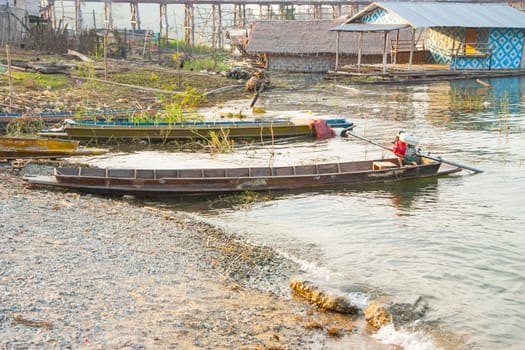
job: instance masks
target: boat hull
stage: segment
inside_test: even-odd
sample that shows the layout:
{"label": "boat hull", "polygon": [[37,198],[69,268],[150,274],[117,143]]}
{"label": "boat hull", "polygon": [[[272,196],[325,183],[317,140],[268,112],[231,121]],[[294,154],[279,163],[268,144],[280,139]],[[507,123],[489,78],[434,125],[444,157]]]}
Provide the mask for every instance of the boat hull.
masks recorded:
{"label": "boat hull", "polygon": [[[316,136],[316,127],[311,123],[306,122],[301,124],[297,124],[286,120],[267,121],[253,121],[223,122],[191,122],[185,123],[163,124],[103,123],[94,122],[88,123],[73,123],[66,126],[65,131],[69,138],[77,140],[126,140],[141,139],[156,142],[164,142],[172,140],[205,139],[209,140],[216,136],[221,136],[233,139],[261,139],[295,137],[302,136],[309,137]],[[354,124],[342,119],[329,119],[326,124],[333,128],[351,128]]]}
{"label": "boat hull", "polygon": [[[365,184],[391,182],[449,174],[461,170],[455,167],[448,167],[439,162],[427,161],[423,164],[415,166],[396,166],[397,159],[389,160],[334,163],[298,166],[203,169],[175,169],[171,170],[139,169],[56,168],[54,178],[27,178],[31,184],[54,186],[79,190],[92,193],[119,195],[133,195],[139,197],[164,197],[187,195],[204,195],[250,191],[309,191],[332,187],[341,187]],[[380,163],[384,166],[381,168],[376,165]],[[385,163],[393,164],[385,167]]]}
{"label": "boat hull", "polygon": [[80,141],[72,140],[44,139],[13,137],[2,137],[0,140],[0,158],[11,159],[40,158],[56,158],[83,155],[93,155],[105,153],[106,150],[91,148],[78,148]]}
{"label": "boat hull", "polygon": [[143,139],[158,142],[163,142],[171,140],[205,139],[209,139],[214,136],[224,136],[235,139],[271,138],[273,137],[277,138],[299,136],[315,136],[314,130],[308,125],[281,125],[275,126],[267,125],[259,126],[227,127],[223,128],[209,127],[198,127],[194,128],[186,127],[174,127],[166,126],[160,127],[126,126],[101,126],[95,125],[91,126],[71,125],[66,128],[66,133],[71,139],[78,140],[92,140],[90,139],[105,140],[117,139],[124,140]]}

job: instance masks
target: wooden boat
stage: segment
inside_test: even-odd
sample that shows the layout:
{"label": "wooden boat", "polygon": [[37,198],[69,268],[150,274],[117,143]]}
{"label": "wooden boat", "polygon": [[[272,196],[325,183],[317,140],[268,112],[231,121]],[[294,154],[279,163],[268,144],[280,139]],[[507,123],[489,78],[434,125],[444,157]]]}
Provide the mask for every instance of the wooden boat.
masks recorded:
{"label": "wooden boat", "polygon": [[192,122],[165,124],[143,123],[138,124],[130,123],[106,122],[72,122],[67,124],[64,131],[69,138],[77,140],[123,140],[142,139],[154,142],[165,142],[171,140],[203,139],[211,139],[213,134],[219,136],[223,135],[235,139],[244,139],[277,138],[303,136],[321,136],[320,130],[326,129],[326,125],[330,128],[338,128],[345,129],[352,128],[353,124],[342,117],[337,119],[327,119],[313,120],[301,123],[295,123],[289,120],[259,121],[240,121]]}
{"label": "wooden boat", "polygon": [[32,113],[0,113],[0,132],[5,131],[9,123],[21,119],[32,120],[40,122],[46,125],[50,125],[63,122],[69,119],[92,120],[97,120],[101,121],[108,120],[120,120],[129,119],[130,115],[137,114],[143,114],[147,113],[152,116],[156,111],[137,109],[127,109],[125,110],[93,111],[91,112],[66,112],[68,111],[58,112]]}
{"label": "wooden boat", "polygon": [[59,158],[80,155],[93,155],[105,153],[106,150],[91,148],[78,148],[80,141],[53,139],[34,138],[14,137],[0,137],[0,158],[9,159],[36,158]]}
{"label": "wooden boat", "polygon": [[291,166],[187,169],[115,169],[93,168],[55,168],[54,176],[40,177],[27,177],[26,180],[33,185],[53,186],[78,190],[91,193],[119,195],[133,195],[137,197],[156,197],[168,200],[170,196],[216,194],[249,191],[295,191],[300,190],[309,191],[327,187],[341,187],[362,184],[389,182],[444,175],[460,171],[462,169],[423,157],[420,165],[401,166],[397,158],[389,159]]}

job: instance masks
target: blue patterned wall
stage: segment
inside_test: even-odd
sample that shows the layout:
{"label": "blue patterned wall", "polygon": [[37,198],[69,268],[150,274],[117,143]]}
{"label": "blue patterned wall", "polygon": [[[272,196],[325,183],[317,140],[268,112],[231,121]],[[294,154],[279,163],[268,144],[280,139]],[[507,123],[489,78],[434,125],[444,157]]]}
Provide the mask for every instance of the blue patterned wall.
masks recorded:
{"label": "blue patterned wall", "polygon": [[[432,62],[443,64],[450,64],[451,60],[452,47],[465,40],[465,31],[461,28],[450,28],[441,27],[437,28],[431,28],[427,30],[427,37],[425,41],[425,47],[428,51]],[[454,44],[454,37],[456,38]]]}
{"label": "blue patterned wall", "polygon": [[522,53],[524,48],[523,46],[524,42],[525,30],[521,29],[499,28],[495,28],[490,30],[489,40],[489,44],[493,51],[492,58],[492,68],[498,69],[499,68],[520,68]]}
{"label": "blue patterned wall", "polygon": [[399,18],[388,12],[384,8],[379,8],[374,11],[362,17],[361,20],[362,23],[388,24],[404,24],[404,22],[401,22]]}

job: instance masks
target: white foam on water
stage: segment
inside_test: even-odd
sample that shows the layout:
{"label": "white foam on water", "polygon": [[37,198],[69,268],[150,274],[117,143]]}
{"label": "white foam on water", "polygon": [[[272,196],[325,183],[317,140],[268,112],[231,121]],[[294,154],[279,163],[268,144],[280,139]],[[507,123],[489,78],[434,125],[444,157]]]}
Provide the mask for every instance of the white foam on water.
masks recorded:
{"label": "white foam on water", "polygon": [[383,327],[375,334],[372,337],[384,344],[397,345],[402,347],[406,350],[440,350],[442,349],[434,345],[427,335],[422,332],[411,332],[404,330],[396,330],[392,323]]}
{"label": "white foam on water", "polygon": [[329,280],[331,275],[333,274],[328,268],[320,266],[313,262],[298,258],[283,251],[278,249],[275,250],[283,257],[296,263],[300,266],[300,270],[304,272],[310,273],[323,276],[327,280]]}
{"label": "white foam on water", "polygon": [[347,293],[347,297],[351,300],[352,304],[356,306],[362,311],[367,307],[370,301],[370,298],[367,294],[357,292]]}

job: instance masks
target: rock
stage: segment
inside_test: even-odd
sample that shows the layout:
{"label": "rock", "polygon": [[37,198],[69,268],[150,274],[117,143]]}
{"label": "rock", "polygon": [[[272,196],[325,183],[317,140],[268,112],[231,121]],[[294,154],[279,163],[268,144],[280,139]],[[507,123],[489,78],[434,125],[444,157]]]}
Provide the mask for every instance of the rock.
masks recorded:
{"label": "rock", "polygon": [[372,328],[379,329],[384,326],[388,324],[392,323],[392,318],[390,314],[386,308],[380,306],[372,300],[364,311],[366,321]]}
{"label": "rock", "polygon": [[325,310],[348,314],[357,314],[359,310],[358,310],[357,306],[353,305],[349,300],[342,296],[338,296],[327,294],[326,292],[322,291],[310,281],[299,281],[292,279],[290,282],[290,286],[294,292],[311,301],[318,306]]}

